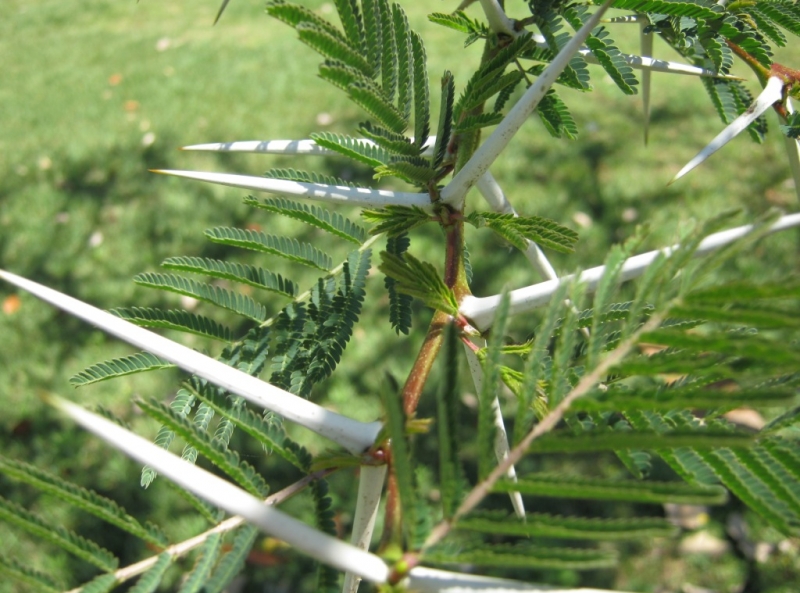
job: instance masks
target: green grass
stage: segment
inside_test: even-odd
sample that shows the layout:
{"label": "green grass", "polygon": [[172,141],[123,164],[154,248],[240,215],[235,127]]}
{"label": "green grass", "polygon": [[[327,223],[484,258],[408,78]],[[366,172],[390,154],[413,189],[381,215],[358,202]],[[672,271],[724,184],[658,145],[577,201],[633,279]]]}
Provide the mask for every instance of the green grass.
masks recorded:
{"label": "green grass", "polygon": [[[265,16],[261,2],[232,1],[217,27],[212,27],[216,2],[131,2],[56,0],[4,0],[0,6],[0,55],[4,56],[0,91],[0,266],[103,307],[155,304],[169,298],[135,286],[129,279],[140,271],[154,271],[163,258],[174,255],[220,255],[203,237],[203,229],[219,225],[253,225],[301,234],[302,228],[241,205],[242,191],[151,175],[147,168],[177,168],[260,173],[271,166],[323,167],[326,172],[370,182],[370,174],[342,161],[245,156],[226,157],[177,152],[177,147],[200,142],[308,137],[321,113],[333,119],[324,129],[349,133],[362,114],[339,93],[316,77],[317,58],[289,28]],[[775,205],[793,210],[796,203],[780,137],[774,133],[763,147],[742,136],[685,179],[668,187],[670,178],[723,127],[697,79],[654,75],[653,116],[648,147],[642,143],[640,99],[622,96],[598,67],[591,67],[596,89],[591,95],[561,90],[581,129],[578,141],[552,140],[535,117],[492,169],[520,213],[547,216],[574,227],[577,216],[592,223],[581,231],[577,255],[552,257],[561,273],[600,263],[608,246],[629,236],[638,222],[650,221],[649,249],[673,242],[686,224],[736,206],[753,215]],[[102,403],[149,435],[156,429],[139,418],[130,402],[132,395],[167,397],[176,389],[176,373],[149,374],[73,392],[67,377],[94,362],[131,352],[128,348],[22,294],[19,311],[0,314],[0,398],[5,411],[0,427],[2,452],[81,480],[169,527],[176,540],[198,529],[164,483],[156,483],[156,495],[138,489],[138,468],[56,418],[35,397],[41,391],[61,392],[88,405]],[[386,301],[380,300],[368,307],[368,321],[358,329],[337,375],[317,391],[331,406],[368,420],[380,414],[378,394],[384,370],[403,378],[429,315],[420,309],[413,336],[397,341],[386,320]],[[427,22],[424,3],[404,3],[412,24],[426,41],[435,104],[440,73],[451,68],[459,90],[480,58],[478,43],[464,52],[460,35]],[[487,234],[474,233],[475,294],[483,295],[537,281],[524,259]],[[797,233],[789,233],[766,241],[720,273],[771,276],[796,268]],[[14,535],[0,538],[0,552],[20,547],[33,566],[72,575],[71,585],[93,573]],[[606,574],[602,582],[640,588],[660,577],[654,568],[647,579],[637,575],[652,548],[638,552],[617,577]],[[441,241],[437,232],[419,231],[413,250],[423,255]],[[29,494],[0,478],[0,493],[24,501]],[[620,32],[623,49],[635,52],[634,29]],[[797,51],[780,54],[781,62],[797,67],[800,56]],[[35,499],[28,505],[46,512],[53,501]],[[307,4],[329,15],[333,6],[316,0]],[[124,550],[124,560],[140,559],[146,550]],[[376,273],[369,294],[380,295],[382,281]],[[351,484],[343,479],[333,483],[345,497]],[[105,528],[89,524],[87,533],[98,538]],[[15,292],[0,284],[0,303]],[[676,58],[656,42],[658,57]],[[285,302],[272,299],[267,306],[276,312]],[[523,7],[513,7],[512,15],[522,16]],[[731,584],[741,576],[731,568]]]}

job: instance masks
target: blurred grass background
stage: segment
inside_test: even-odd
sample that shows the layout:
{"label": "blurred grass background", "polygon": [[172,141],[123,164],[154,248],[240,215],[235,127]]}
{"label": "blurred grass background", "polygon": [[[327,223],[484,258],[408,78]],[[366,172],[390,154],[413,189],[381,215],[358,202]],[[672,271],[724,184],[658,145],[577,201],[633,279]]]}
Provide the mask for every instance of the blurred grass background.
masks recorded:
{"label": "blurred grass background", "polygon": [[[232,1],[217,27],[211,27],[218,3],[6,0],[0,6],[0,266],[102,307],[179,303],[132,284],[133,274],[153,270],[169,255],[230,255],[204,240],[203,230],[218,225],[259,227],[272,234],[293,233],[339,255],[316,234],[242,205],[243,191],[152,175],[147,168],[201,169],[259,174],[273,165],[314,169],[369,183],[369,172],[337,160],[180,153],[178,147],[201,142],[305,137],[319,129],[351,133],[362,115],[343,95],[316,77],[317,55],[296,40],[293,30],[264,15],[262,2]],[[668,188],[670,178],[723,127],[697,79],[654,74],[653,111],[649,146],[643,143],[641,98],[623,96],[601,69],[591,66],[595,91],[589,94],[560,90],[582,131],[577,141],[552,140],[535,117],[492,169],[519,212],[550,217],[581,231],[577,254],[553,258],[559,273],[599,264],[609,245],[627,238],[638,223],[650,223],[645,249],[672,243],[687,225],[733,207],[744,208],[743,221],[772,207],[796,210],[796,200],[774,114],[768,114],[773,133],[761,147],[743,135],[686,178]],[[0,397],[4,411],[0,426],[2,453],[57,472],[119,500],[138,515],[166,525],[174,540],[192,535],[204,527],[161,479],[146,493],[138,487],[138,467],[54,416],[35,396],[44,390],[64,394],[87,405],[102,404],[148,435],[157,429],[137,415],[132,396],[168,398],[179,382],[177,373],[148,374],[73,392],[67,378],[91,363],[130,353],[129,348],[5,285],[0,285]],[[721,545],[713,552],[685,552],[678,541],[631,544],[624,550],[620,570],[580,575],[570,572],[538,575],[556,582],[648,591],[762,591],[795,591],[800,575],[797,546],[765,528],[734,502],[712,515],[701,530]],[[375,419],[385,371],[403,379],[429,316],[421,309],[411,337],[397,339],[389,327],[379,273],[369,287],[373,299],[336,376],[316,390],[321,401],[365,419]],[[463,50],[461,35],[426,22],[426,12],[453,10],[454,3],[403,3],[412,24],[426,41],[435,103],[439,76],[447,67],[462,86],[480,59],[479,43]],[[482,295],[538,281],[523,258],[483,232],[470,234],[475,294]],[[0,477],[0,493],[97,539],[131,563],[147,554],[111,530]],[[774,278],[797,270],[798,234],[792,231],[769,239],[719,273]],[[30,560],[31,566],[62,575],[68,587],[92,577],[94,571],[1,524],[0,552]],[[254,561],[256,578],[276,589],[309,586],[295,557],[281,548]],[[737,512],[750,527],[751,539],[771,549],[760,564],[744,557],[725,530]],[[413,249],[426,256],[441,243],[436,231],[419,231]],[[636,52],[637,29],[618,25],[613,33],[625,51]],[[335,504],[348,499],[353,477],[342,474],[331,481]],[[332,4],[317,0],[302,2],[335,20]],[[776,61],[800,67],[800,51],[780,52]],[[290,480],[276,464],[275,490]],[[676,59],[670,50],[656,41],[657,57]],[[619,471],[613,459],[603,458],[601,471]],[[525,6],[509,6],[511,16],[525,16]],[[20,590],[12,583],[0,583],[0,592]],[[285,303],[273,300],[266,304],[274,313]],[[288,506],[303,515],[303,500]]]}

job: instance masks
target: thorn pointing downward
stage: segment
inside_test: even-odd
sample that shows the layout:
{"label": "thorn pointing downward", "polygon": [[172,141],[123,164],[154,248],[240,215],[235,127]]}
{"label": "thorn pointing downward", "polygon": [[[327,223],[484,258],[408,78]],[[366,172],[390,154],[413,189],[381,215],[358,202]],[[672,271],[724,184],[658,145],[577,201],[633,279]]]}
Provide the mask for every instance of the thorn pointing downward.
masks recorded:
{"label": "thorn pointing downward", "polygon": [[770,77],[764,89],[753,104],[743,113],[732,122],[719,134],[699,153],[670,181],[670,185],[703,162],[715,152],[739,134],[776,102],[782,99],[784,81],[776,77]]}

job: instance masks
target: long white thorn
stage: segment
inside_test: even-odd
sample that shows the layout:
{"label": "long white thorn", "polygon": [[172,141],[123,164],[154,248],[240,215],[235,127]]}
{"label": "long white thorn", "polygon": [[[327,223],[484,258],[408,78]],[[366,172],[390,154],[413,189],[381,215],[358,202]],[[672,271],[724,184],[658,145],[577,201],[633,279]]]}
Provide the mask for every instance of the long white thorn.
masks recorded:
{"label": "long white thorn", "polygon": [[597,24],[610,4],[608,0],[590,18],[541,74],[489,137],[478,149],[464,166],[441,192],[442,201],[459,208],[467,192],[489,168],[535,109],[593,29]]}
{"label": "long white thorn", "polygon": [[426,193],[399,192],[300,182],[236,174],[171,170],[153,170],[153,172],[217,184],[287,196],[300,197],[322,202],[354,205],[362,207],[383,207],[390,205],[416,206],[425,209],[431,209],[430,195]]}
{"label": "long white thorn", "polygon": [[[644,55],[640,56],[625,54],[620,54],[630,67],[635,69],[639,69],[647,72],[651,71],[692,76],[709,77],[733,80],[741,80],[741,78],[735,76],[717,73],[712,70],[702,68],[677,62],[657,59]],[[589,63],[596,64],[600,64],[599,60],[593,55],[589,49],[583,49],[578,53]]]}
{"label": "long white thorn", "polygon": [[[476,186],[493,211],[506,214],[518,215],[514,208],[507,199],[503,191],[488,169],[477,181]],[[535,242],[526,239],[527,248],[524,252],[525,256],[540,275],[545,279],[551,280],[557,278],[557,273],[546,256]]]}
{"label": "long white thorn", "polygon": [[385,583],[390,572],[387,566],[379,557],[337,539],[287,515],[253,496],[237,486],[195,465],[190,463],[120,426],[75,404],[61,398],[50,396],[46,400],[69,416],[79,424],[134,459],[152,467],[164,476],[203,499],[235,515],[240,516],[263,531],[288,543],[301,552],[319,561],[344,571],[350,571],[369,581],[376,583]]}
{"label": "long white thorn", "polygon": [[212,358],[69,296],[0,269],[0,278],[132,345],[152,353],[175,364],[184,370],[203,378],[227,391],[241,396],[251,402],[274,412],[335,442],[354,454],[360,454],[372,445],[381,428],[381,422],[364,423],[325,409],[314,403],[283,390]]}
{"label": "long white thorn", "polygon": [[461,573],[458,573],[418,566],[411,570],[407,579],[403,581],[409,591],[413,591],[417,593],[466,593],[482,591],[489,593],[502,593],[515,591],[535,593],[620,593],[623,592],[586,588],[563,589],[547,585],[541,585],[506,579]]}
{"label": "long white thorn", "polygon": [[507,16],[503,8],[497,0],[480,0],[480,3],[488,22],[490,29],[496,33],[503,33],[512,37],[516,37],[521,33],[514,28],[514,21]]}
{"label": "long white thorn", "polygon": [[[576,276],[571,275],[555,280],[551,280],[509,292],[511,314],[516,314],[532,310],[547,304],[561,284],[573,281]],[[501,294],[480,298],[468,296],[461,303],[460,311],[477,329],[484,331],[491,326],[495,312],[500,302]],[[694,255],[699,257],[724,246],[746,235],[753,230],[753,225],[745,225],[710,235],[701,242]],[[650,264],[662,253],[669,255],[677,246],[661,249],[631,257],[623,264],[620,281],[625,281],[641,276]],[[595,290],[605,271],[605,265],[582,271],[578,276],[579,281],[587,286],[588,290]],[[776,232],[800,226],[800,213],[783,216],[771,226],[770,232]]]}
{"label": "long white thorn", "polygon": [[[504,461],[508,456],[510,448],[498,396],[496,394],[492,406],[494,415],[495,435],[494,448],[496,459],[500,462]],[[476,393],[481,394],[483,387],[484,374],[480,363],[475,353],[465,345],[464,347],[472,379],[475,387]],[[510,501],[517,517],[525,520],[525,508],[523,499],[519,492],[509,492]],[[513,481],[517,481],[516,469],[512,464],[507,471],[506,476]]]}
{"label": "long white thorn", "polygon": [[[353,522],[353,530],[351,541],[352,545],[362,550],[368,550],[374,530],[385,477],[387,469],[387,465],[363,465],[361,467],[356,507]],[[356,593],[361,579],[358,575],[352,572],[346,572],[343,586],[342,593]]]}
{"label": "long white thorn", "polygon": [[[642,73],[642,98],[644,121],[644,141],[646,146],[648,143],[649,135],[650,113],[651,79],[651,69],[645,69]],[[638,15],[643,17],[639,20],[640,28],[640,41],[641,53],[643,58],[652,58],[653,44],[654,34],[644,32],[650,21],[646,16]]]}
{"label": "long white thorn", "polygon": [[[299,140],[269,140],[237,141],[222,143],[209,143],[186,146],[180,149],[186,151],[245,153],[284,155],[335,156],[340,154],[319,145],[313,140],[309,139]],[[423,147],[423,156],[431,156],[435,145],[436,137],[430,136]],[[359,137],[358,142],[373,146],[377,146],[374,141]],[[410,137],[410,141],[415,140]]]}
{"label": "long white thorn", "polygon": [[782,96],[784,83],[779,77],[770,77],[765,87],[756,100],[749,108],[732,122],[721,132],[699,153],[676,174],[669,184],[673,183],[703,162],[714,153],[740,133],[775,103],[781,100]]}
{"label": "long white thorn", "polygon": [[238,141],[222,143],[209,143],[186,146],[180,150],[193,151],[272,154],[293,155],[308,155],[327,156],[336,153],[316,144],[315,140],[307,139],[299,140],[270,140]]}

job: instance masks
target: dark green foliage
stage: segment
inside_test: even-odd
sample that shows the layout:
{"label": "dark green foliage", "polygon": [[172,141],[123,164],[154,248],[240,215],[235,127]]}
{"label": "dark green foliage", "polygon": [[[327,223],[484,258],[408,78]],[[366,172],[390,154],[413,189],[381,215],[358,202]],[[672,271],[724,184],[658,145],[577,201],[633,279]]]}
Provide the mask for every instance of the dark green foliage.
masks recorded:
{"label": "dark green foliage", "polygon": [[244,525],[236,530],[230,549],[222,557],[204,586],[204,593],[221,593],[241,571],[244,566],[247,557],[259,532],[257,528],[249,525]]}
{"label": "dark green foliage", "polygon": [[159,556],[157,562],[143,574],[139,578],[134,586],[130,589],[130,593],[153,593],[158,587],[166,572],[170,566],[172,561],[171,555],[164,553]]}
{"label": "dark green foliage", "polygon": [[[377,147],[349,137],[326,133],[311,136],[322,146],[377,169],[378,177],[390,175],[423,187],[436,176],[436,170],[420,155],[430,133],[430,101],[424,44],[418,34],[410,29],[406,15],[399,5],[383,0],[366,0],[360,4],[355,0],[337,0],[336,6],[345,33],[301,8],[282,2],[268,4],[267,11],[296,29],[301,39],[327,59],[320,66],[320,76],[346,92],[351,100],[376,121],[361,124],[364,135],[376,143]],[[414,143],[403,135],[414,119]]]}
{"label": "dark green foliage", "polygon": [[[548,47],[554,56],[569,42],[570,36],[564,29],[561,17],[550,8],[541,13],[533,15],[537,24],[545,38]],[[589,73],[584,59],[576,55],[562,73],[564,83],[581,90],[589,90]]]}
{"label": "dark green foliage", "polygon": [[114,574],[104,574],[98,576],[88,583],[83,586],[80,590],[80,593],[106,593],[116,586],[117,582],[116,578]]}
{"label": "dark green foliage", "polygon": [[453,112],[456,123],[460,124],[463,117],[492,97],[506,89],[514,86],[522,77],[521,73],[517,70],[505,73],[506,68],[533,46],[530,35],[522,35],[504,46],[497,47],[496,55],[484,65],[471,77],[455,105]]}
{"label": "dark green foliage", "polygon": [[481,129],[485,127],[494,126],[500,123],[503,117],[501,113],[484,113],[476,115],[469,115],[463,118],[456,126],[454,132],[458,134]]}
{"label": "dark green foliage", "polygon": [[426,66],[426,56],[424,46],[420,37],[416,32],[412,32],[410,37],[411,43],[413,62],[414,106],[415,134],[415,145],[421,150],[428,140],[430,128],[430,117],[429,108],[430,100]]}
{"label": "dark green foliage", "polygon": [[358,245],[362,244],[366,238],[366,232],[363,228],[337,213],[328,211],[318,206],[291,201],[283,198],[268,198],[259,200],[251,197],[244,200],[246,204],[301,221]]}
{"label": "dark green foliage", "polygon": [[[412,296],[397,291],[396,286],[396,282],[391,276],[385,276],[383,281],[389,296],[389,318],[392,326],[398,334],[402,333],[407,335],[411,327],[412,317],[411,304],[413,300]],[[398,257],[402,257],[407,250],[410,244],[410,240],[405,232],[395,235],[389,235],[387,241],[386,252]]]}
{"label": "dark green foliage", "polygon": [[0,496],[0,520],[10,524],[50,543],[89,563],[94,565],[104,571],[111,571],[117,569],[118,559],[110,552],[100,547],[95,543],[80,536],[74,532],[58,526],[52,526],[49,522],[18,505]]}
{"label": "dark green foliage", "polygon": [[[631,95],[636,94],[638,81],[634,75],[633,70],[627,63],[604,27],[596,27],[586,40],[586,44],[612,79],[625,94]],[[563,15],[573,28],[577,31],[590,16],[585,6],[572,6],[563,11]]]}
{"label": "dark green foliage", "polygon": [[407,418],[403,411],[400,394],[386,388],[384,392],[384,408],[386,412],[386,421],[385,428],[391,441],[393,470],[396,477],[404,532],[409,533],[417,524],[419,510],[415,475],[413,466],[412,453],[406,430]]}
{"label": "dark green foliage", "polygon": [[219,306],[258,322],[263,321],[266,317],[266,309],[250,297],[211,284],[199,283],[193,280],[170,274],[144,273],[136,276],[133,281],[140,285],[167,291],[194,298]]}
{"label": "dark green foliage", "polygon": [[237,282],[289,297],[293,297],[297,292],[297,287],[289,280],[262,268],[254,266],[205,258],[187,257],[175,257],[167,259],[162,262],[162,267],[173,270],[207,275],[208,276]]}
{"label": "dark green foliage", "polygon": [[398,134],[404,132],[407,126],[406,120],[408,116],[395,108],[392,104],[385,101],[379,90],[371,85],[357,82],[353,82],[348,87],[349,94],[353,101],[382,124],[392,131]]}
{"label": "dark green foliage", "polygon": [[[458,341],[468,339],[455,294],[434,267],[408,254],[408,230],[437,219],[438,205],[432,211],[396,206],[364,212],[374,234],[387,233],[387,249],[382,255],[391,324],[398,333],[409,333],[413,297],[456,318],[443,339],[444,380],[437,391],[438,485],[414,449],[432,453],[410,434],[420,420],[405,415],[395,392],[384,402],[393,464],[402,509],[405,551],[418,550],[440,512],[452,519],[467,490],[462,464],[473,462],[471,444],[477,441],[477,475],[483,479],[495,464],[495,397],[504,382],[517,399],[513,440],[518,443],[610,355],[630,350],[571,405],[556,428],[532,442],[531,454],[613,452],[637,480],[615,480],[534,473],[497,484],[493,491],[612,502],[721,504],[726,487],[779,531],[792,537],[800,534],[800,455],[789,437],[800,416],[795,406],[757,434],[737,432],[721,416],[735,406],[795,405],[798,382],[797,307],[800,291],[793,282],[758,285],[743,281],[705,288],[701,276],[734,253],[733,249],[696,266],[688,262],[703,233],[690,237],[674,255],[657,259],[637,284],[635,297],[617,295],[622,263],[635,246],[611,250],[592,304],[582,311],[585,287],[565,285],[557,292],[533,335],[520,345],[507,343],[507,299],[498,310],[483,358],[485,375],[478,397],[477,439],[469,438],[459,424]],[[277,0],[266,11],[296,29],[301,40],[324,57],[319,76],[339,88],[372,119],[357,126],[364,139],[326,132],[312,135],[318,145],[375,169],[378,178],[390,175],[438,196],[438,185],[453,168],[461,137],[496,123],[526,75],[538,76],[569,39],[564,23],[577,30],[588,16],[586,7],[570,3],[531,0],[535,24],[545,37],[547,48],[537,47],[531,35],[499,36],[463,13],[431,15],[430,20],[488,43],[482,64],[455,101],[455,84],[449,71],[442,77],[442,99],[433,154],[422,152],[431,128],[425,46],[400,7],[385,0],[335,0],[341,26],[331,24],[307,8]],[[269,291],[293,300],[271,319],[260,302],[233,289],[165,274],[141,274],[139,284],[197,298],[245,317],[241,339],[212,319],[184,311],[143,308],[117,309],[114,314],[145,327],[177,330],[225,342],[222,362],[307,397],[337,367],[361,314],[370,262],[366,230],[335,212],[282,198],[250,199],[246,204],[304,222],[333,236],[314,246],[249,230],[220,227],[207,232],[213,242],[284,258],[323,272],[305,293],[290,279],[258,266],[220,259],[175,256],[164,261],[164,268]],[[466,546],[425,550],[423,562],[516,568],[596,569],[616,562],[608,549],[570,549],[542,541],[497,546],[498,536],[599,541],[670,535],[675,529],[657,518],[607,519],[529,514],[524,521],[501,514],[475,514],[456,520]],[[263,496],[267,484],[233,449],[236,427],[305,475],[312,469],[312,455],[287,437],[278,418],[251,410],[242,399],[193,376],[168,405],[154,401],[142,406],[163,424],[155,443],[168,449],[176,435],[189,442],[182,455],[192,462],[201,453],[253,493]],[[786,45],[785,32],[800,33],[800,8],[788,1],[731,3],[727,9],[713,1],[618,0],[614,5],[649,15],[650,27],[690,63],[726,74],[735,58],[730,41],[767,66],[772,52],[764,41]],[[243,526],[226,546],[221,535],[210,536],[180,591],[223,591],[240,571],[257,535],[255,528]],[[578,234],[547,219],[474,212],[467,221],[490,228],[522,251],[532,241],[568,254]],[[109,571],[115,561],[71,533],[65,534],[11,503],[4,506],[16,522]],[[599,26],[585,44],[624,93],[633,94],[638,81],[606,30]],[[730,122],[749,107],[753,98],[741,82],[711,78],[703,80],[722,119]],[[145,353],[94,365],[77,378],[81,384],[170,365]],[[565,103],[550,89],[536,109],[552,136],[574,138],[578,129]],[[69,484],[12,463],[10,474],[83,507],[92,507],[95,494],[74,494]],[[324,480],[310,484],[316,522],[322,530],[335,535],[334,513]],[[354,186],[340,178],[290,169],[271,169],[267,177],[316,184]],[[576,56],[557,82],[586,91],[590,77],[583,58]],[[0,571],[48,592],[56,586],[15,563],[1,560]],[[166,554],[131,590],[141,593],[157,588],[172,560]],[[659,456],[686,483],[646,481]],[[328,242],[340,240],[360,246],[336,269]],[[217,523],[221,514],[192,495],[185,498],[206,520]],[[132,520],[127,530],[161,548],[166,542]],[[317,589],[337,589],[338,574],[323,566]],[[96,513],[128,525],[124,511],[98,503]],[[103,575],[86,587],[104,591],[116,584],[113,575]],[[799,122],[792,116],[783,132],[795,138]],[[661,352],[646,355],[638,351],[643,342],[655,344]],[[141,482],[147,486],[156,475],[145,467]],[[758,121],[750,132],[759,138],[767,129]],[[431,510],[438,489],[443,508]],[[523,68],[522,59],[540,62]]]}
{"label": "dark green foliage", "polygon": [[57,583],[47,575],[32,569],[14,560],[0,555],[0,573],[9,578],[15,581],[21,582],[32,590],[43,593],[56,593],[63,589],[63,585]]}
{"label": "dark green foliage", "polygon": [[514,516],[510,516],[503,512],[483,512],[471,514],[459,520],[458,525],[459,529],[492,534],[499,534],[526,537],[547,537],[580,540],[592,540],[603,541],[658,537],[667,537],[675,534],[679,530],[665,519],[658,517],[640,517],[629,519],[603,519],[555,516],[541,513],[527,514],[524,521]]}
{"label": "dark green foliage", "polygon": [[452,74],[447,70],[442,77],[441,85],[442,93],[440,108],[439,121],[434,149],[433,166],[438,168],[444,162],[452,130],[452,126],[454,103],[454,80]]}
{"label": "dark green foliage", "polygon": [[460,460],[458,459],[459,443],[459,381],[459,347],[456,330],[452,324],[446,327],[442,356],[444,368],[443,382],[437,392],[437,417],[440,485],[444,517],[448,518],[453,516],[462,496],[463,479]]}
{"label": "dark green foliage", "polygon": [[780,128],[785,136],[796,139],[800,136],[800,112],[795,112],[788,117],[786,123],[781,125]]}
{"label": "dark green foliage", "polygon": [[497,483],[494,491],[503,492],[517,491],[537,496],[594,500],[622,501],[657,504],[668,502],[684,504],[721,504],[727,499],[726,492],[723,488],[710,486],[690,485],[679,482],[662,482],[600,479],[596,478],[577,478],[539,473],[532,477],[521,478],[517,481],[506,480]]}
{"label": "dark green foliage", "polygon": [[[166,329],[171,329],[186,332],[227,342],[232,339],[230,329],[211,319],[182,310],[165,310],[150,308],[130,307],[132,308],[115,308],[109,312],[142,327]],[[226,263],[225,267],[231,266],[238,267],[237,264]]]}
{"label": "dark green foliage", "polygon": [[327,132],[323,132],[310,135],[317,144],[374,168],[388,162],[390,158],[387,152],[381,148],[357,139]]}
{"label": "dark green foliage", "polygon": [[372,140],[387,151],[398,155],[411,156],[417,156],[420,150],[413,144],[409,138],[404,135],[393,132],[381,126],[368,122],[364,122],[359,127],[359,131],[366,137]]}
{"label": "dark green foliage", "polygon": [[393,278],[396,282],[396,290],[401,293],[421,299],[427,306],[447,313],[454,316],[458,314],[458,304],[452,289],[446,286],[440,275],[432,265],[418,260],[407,252],[401,257],[385,251],[381,253],[382,262],[378,268],[387,276]]}
{"label": "dark green foliage", "polygon": [[219,555],[222,542],[222,533],[213,533],[207,537],[200,549],[193,568],[189,573],[183,583],[178,593],[198,593],[205,583]]}
{"label": "dark green foliage", "polygon": [[624,9],[642,13],[647,13],[652,12],[661,15],[679,16],[693,18],[701,18],[712,19],[717,17],[719,13],[715,8],[714,3],[709,0],[694,0],[690,2],[684,2],[672,0],[614,0],[612,6],[616,8]]}
{"label": "dark green foliage", "polygon": [[480,39],[488,38],[490,34],[489,28],[482,22],[472,19],[462,11],[457,11],[451,14],[433,13],[427,16],[430,21],[466,34],[465,47]]}
{"label": "dark green foliage", "polygon": [[[328,494],[328,483],[323,479],[313,480],[309,488],[313,500],[316,525],[319,530],[332,536],[337,537],[336,525],[334,521],[335,514],[332,508],[332,501]],[[332,593],[338,588],[339,573],[334,568],[320,563],[318,567],[316,590],[328,593]]]}
{"label": "dark green foliage", "polygon": [[224,396],[216,390],[207,389],[200,397],[220,415],[227,419],[235,426],[261,443],[265,450],[275,453],[302,471],[306,470],[308,466],[307,453],[289,440],[280,426],[276,425],[243,405],[233,405],[228,396]]}
{"label": "dark green foliage", "polygon": [[76,387],[88,385],[96,382],[133,374],[149,371],[170,368],[175,368],[175,365],[162,360],[156,356],[146,352],[136,354],[92,365],[70,378],[70,383]]}
{"label": "dark green foliage", "polygon": [[[795,35],[800,35],[800,10],[795,2],[783,1],[774,1],[764,0],[760,2],[756,2],[754,8],[777,24]],[[745,9],[750,8],[745,5]]]}
{"label": "dark green foliage", "polygon": [[566,105],[558,96],[552,88],[540,102],[537,108],[537,112],[549,133],[554,137],[559,138],[566,137],[570,139],[576,139],[578,132],[577,127]]}
{"label": "dark green foliage", "polygon": [[435,551],[425,552],[424,561],[434,564],[456,565],[465,564],[493,567],[514,568],[544,568],[584,570],[613,567],[617,561],[617,554],[612,551],[520,544],[522,545],[495,545],[488,549],[453,553],[449,551],[440,553]]}
{"label": "dark green foliage", "polygon": [[146,413],[170,429],[237,482],[242,487],[255,496],[262,497],[267,493],[268,487],[261,476],[248,464],[240,460],[237,453],[225,447],[206,433],[201,427],[197,427],[186,419],[174,413],[171,408],[155,400],[145,401],[140,401],[136,403]]}
{"label": "dark green foliage", "polygon": [[25,483],[32,486],[84,511],[88,512],[117,527],[160,548],[167,544],[167,538],[160,529],[153,525],[149,524],[142,525],[112,500],[101,496],[95,492],[66,481],[59,477],[22,462],[4,458],[0,458],[0,472],[11,478]]}
{"label": "dark green foliage", "polygon": [[370,229],[370,234],[375,235],[386,233],[388,237],[396,237],[409,231],[421,225],[432,221],[432,216],[421,208],[414,206],[409,207],[392,205],[378,210],[367,209],[362,211],[362,217],[367,221],[378,225]]}
{"label": "dark green foliage", "polygon": [[578,236],[576,232],[553,221],[538,217],[519,217],[512,214],[503,214],[491,212],[474,212],[466,217],[466,221],[478,228],[485,226],[493,230],[519,249],[524,251],[527,247],[526,239],[535,242],[542,246],[550,248],[563,253],[573,252],[573,245],[577,240]]}
{"label": "dark green foliage", "polygon": [[496,420],[499,404],[498,396],[501,378],[498,366],[508,318],[509,302],[508,292],[504,292],[499,304],[485,357],[482,362],[483,372],[482,384],[475,383],[478,390],[478,428],[477,432],[478,452],[478,469],[479,479],[485,479],[495,464],[496,460],[495,449],[495,442],[498,437]]}
{"label": "dark green foliage", "polygon": [[[170,405],[173,413],[182,418],[186,418],[192,412],[196,399],[193,393],[184,388],[180,388]],[[168,450],[176,434],[166,426],[161,426],[153,442],[158,446]],[[156,476],[156,472],[148,466],[144,466],[142,470],[140,483],[143,488],[148,488]]]}
{"label": "dark green foliage", "polygon": [[253,230],[228,227],[217,227],[206,231],[206,235],[212,242],[249,249],[282,257],[291,261],[316,268],[322,271],[328,271],[332,266],[332,262],[329,256],[307,243],[301,243],[294,239],[269,235]]}
{"label": "dark green foliage", "polygon": [[356,187],[354,183],[340,178],[315,172],[309,172],[296,170],[292,168],[272,168],[265,172],[264,176],[268,178],[280,179],[308,183],[331,185],[345,187]]}
{"label": "dark green foliage", "polygon": [[338,363],[349,339],[359,315],[364,297],[364,283],[369,267],[371,251],[352,252],[343,266],[338,288],[334,277],[320,278],[311,291],[311,302],[306,306],[291,306],[283,311],[273,327],[279,341],[273,357],[271,382],[302,395],[308,395],[314,384],[328,377]]}

